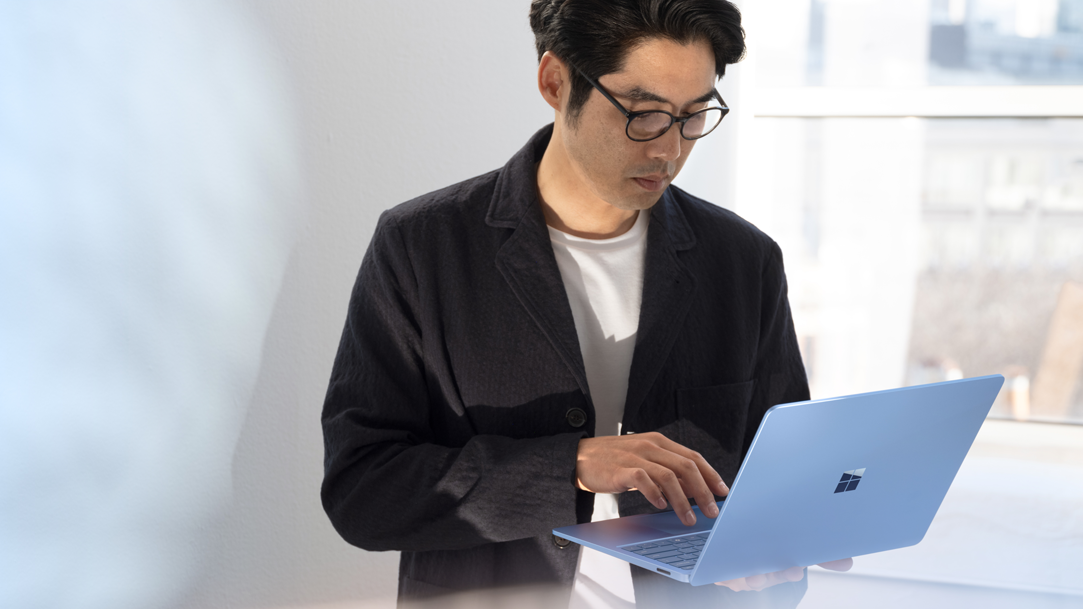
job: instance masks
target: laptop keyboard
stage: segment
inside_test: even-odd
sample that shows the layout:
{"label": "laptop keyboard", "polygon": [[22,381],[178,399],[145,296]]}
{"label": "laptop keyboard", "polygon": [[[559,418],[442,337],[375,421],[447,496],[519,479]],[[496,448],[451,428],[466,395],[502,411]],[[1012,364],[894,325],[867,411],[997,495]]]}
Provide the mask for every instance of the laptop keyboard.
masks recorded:
{"label": "laptop keyboard", "polygon": [[621,549],[652,559],[683,570],[692,570],[708,537],[709,533],[702,533],[694,535],[655,541],[634,545],[620,546]]}

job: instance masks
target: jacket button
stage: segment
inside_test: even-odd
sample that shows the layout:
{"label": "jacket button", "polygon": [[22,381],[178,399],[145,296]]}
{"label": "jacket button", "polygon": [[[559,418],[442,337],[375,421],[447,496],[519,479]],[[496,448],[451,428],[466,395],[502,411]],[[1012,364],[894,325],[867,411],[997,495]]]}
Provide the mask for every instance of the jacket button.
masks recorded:
{"label": "jacket button", "polygon": [[554,535],[552,537],[554,545],[561,549],[564,549],[572,543],[568,540]]}
{"label": "jacket button", "polygon": [[566,415],[566,419],[569,425],[576,428],[582,427],[587,421],[587,415],[581,408],[572,408],[567,411]]}

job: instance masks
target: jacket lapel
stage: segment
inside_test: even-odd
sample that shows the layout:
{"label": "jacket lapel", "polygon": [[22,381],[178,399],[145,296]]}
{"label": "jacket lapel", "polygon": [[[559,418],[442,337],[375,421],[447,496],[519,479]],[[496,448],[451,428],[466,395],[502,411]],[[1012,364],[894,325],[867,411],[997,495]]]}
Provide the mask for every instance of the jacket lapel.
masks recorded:
{"label": "jacket lapel", "polygon": [[548,233],[543,221],[533,218],[533,214],[529,214],[521,225],[498,252],[496,265],[524,307],[559,354],[585,395],[590,396],[573,316],[559,269],[556,263]]}
{"label": "jacket lapel", "polygon": [[589,390],[573,316],[538,199],[536,183],[536,165],[544,151],[552,132],[552,124],[539,131],[522,150],[510,159],[497,181],[486,219],[489,226],[514,229],[497,253],[495,264],[512,291],[560,356],[589,402]]}
{"label": "jacket lapel", "polygon": [[651,223],[648,230],[643,292],[636,344],[630,371],[628,390],[623,418],[625,422],[633,420],[638,410],[666,361],[683,325],[685,317],[692,303],[696,288],[695,278],[679,260],[677,252],[694,246],[695,238],[682,212],[668,191],[652,210]]}

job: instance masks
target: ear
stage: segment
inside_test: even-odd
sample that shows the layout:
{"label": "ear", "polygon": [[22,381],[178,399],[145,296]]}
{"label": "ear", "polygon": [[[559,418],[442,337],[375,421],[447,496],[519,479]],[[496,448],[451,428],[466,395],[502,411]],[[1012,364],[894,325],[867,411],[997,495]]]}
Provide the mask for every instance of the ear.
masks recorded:
{"label": "ear", "polygon": [[543,55],[539,64],[538,73],[538,86],[543,99],[558,113],[562,112],[567,98],[570,94],[570,81],[568,77],[567,65],[551,52],[546,51]]}

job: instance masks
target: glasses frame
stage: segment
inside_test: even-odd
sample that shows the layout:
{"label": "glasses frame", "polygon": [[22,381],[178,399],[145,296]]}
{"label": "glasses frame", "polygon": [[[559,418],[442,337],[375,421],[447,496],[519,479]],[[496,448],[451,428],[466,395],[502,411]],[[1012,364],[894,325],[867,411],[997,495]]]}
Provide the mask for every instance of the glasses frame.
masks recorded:
{"label": "glasses frame", "polygon": [[[597,82],[573,64],[571,67],[578,73],[621,112],[627,119],[625,132],[627,137],[632,141],[641,142],[651,141],[665,135],[672,127],[674,123],[680,123],[679,131],[682,138],[691,141],[703,138],[713,132],[729,112],[729,108],[716,89],[712,90],[713,95],[722,105],[708,107],[684,117],[678,117],[664,110],[653,110],[630,112],[612,96]],[[640,139],[633,137],[630,133],[631,122],[640,116],[652,113],[667,114],[670,118],[670,124],[657,135],[650,138]],[[698,114],[716,109],[722,111],[722,118],[709,130],[695,137],[688,137],[683,133],[683,128],[688,121]]]}

